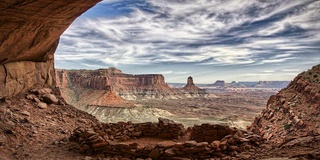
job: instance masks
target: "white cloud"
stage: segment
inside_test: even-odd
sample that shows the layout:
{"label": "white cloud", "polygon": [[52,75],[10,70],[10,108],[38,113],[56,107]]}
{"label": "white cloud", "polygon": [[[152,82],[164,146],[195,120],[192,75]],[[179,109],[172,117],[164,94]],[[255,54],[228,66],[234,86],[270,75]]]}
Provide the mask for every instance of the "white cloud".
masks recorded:
{"label": "white cloud", "polygon": [[[319,43],[320,35],[319,15],[320,11],[320,1],[312,1],[288,0],[262,1],[256,0],[217,0],[213,1],[207,0],[179,0],[175,1],[169,0],[150,0],[138,5],[150,4],[148,9],[154,12],[149,12],[133,5],[122,8],[130,8],[133,12],[115,17],[100,17],[96,18],[88,17],[79,18],[63,35],[55,57],[56,61],[73,60],[88,60],[97,61],[115,66],[128,64],[139,65],[159,63],[193,63],[207,65],[259,65],[277,63],[285,63],[303,57],[313,56],[310,59],[312,64],[318,60],[314,58],[314,53],[320,47],[314,44]],[[281,32],[286,32],[290,27],[301,30],[300,34],[286,35],[282,36]],[[102,1],[104,5],[122,1],[120,0]],[[82,65],[99,67],[99,65],[86,63]],[[165,74],[180,74],[173,71]],[[313,50],[312,55],[308,51]],[[271,71],[271,68],[264,71]],[[262,25],[258,23],[267,23]]]}
{"label": "white cloud", "polygon": [[284,69],[280,71],[287,72],[300,72],[302,70],[298,69]]}

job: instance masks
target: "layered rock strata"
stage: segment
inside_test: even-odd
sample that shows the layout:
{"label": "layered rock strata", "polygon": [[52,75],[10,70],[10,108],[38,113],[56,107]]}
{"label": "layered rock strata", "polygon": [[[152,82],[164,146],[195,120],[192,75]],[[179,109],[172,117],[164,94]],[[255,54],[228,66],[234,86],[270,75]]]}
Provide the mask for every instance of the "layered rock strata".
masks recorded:
{"label": "layered rock strata", "polygon": [[75,89],[79,88],[97,90],[108,90],[110,86],[111,91],[117,94],[123,98],[128,100],[145,99],[176,99],[190,97],[210,97],[210,94],[204,90],[202,90],[197,87],[192,83],[188,84],[184,89],[173,89],[168,86],[165,82],[163,75],[157,74],[140,75],[126,74],[122,73],[121,70],[112,67],[107,69],[91,70],[57,70],[57,86],[61,87],[62,93],[66,93],[79,92]]}
{"label": "layered rock strata", "polygon": [[0,3],[0,31],[0,64],[18,61],[32,61],[41,62],[53,60],[53,55],[58,44],[60,35],[65,31],[74,20],[84,12],[101,0],[79,0],[75,1],[55,0],[2,0]]}
{"label": "layered rock strata", "polygon": [[77,17],[101,0],[79,0],[75,1],[55,0],[2,0],[0,3],[0,71],[0,97],[17,95],[17,93],[24,92],[34,87],[52,86],[55,77],[53,75],[54,68],[53,61],[53,55],[58,45],[59,39],[60,36]]}
{"label": "layered rock strata", "polygon": [[196,91],[200,90],[200,88],[196,86],[195,85],[193,81],[193,79],[190,75],[187,80],[187,82],[186,86],[185,86],[181,89],[188,91]]}
{"label": "layered rock strata", "polygon": [[190,75],[187,80],[187,84],[182,89],[178,89],[178,93],[184,97],[191,98],[212,98],[216,97],[214,95],[209,93],[207,90],[203,89],[201,89],[194,84],[193,79]]}
{"label": "layered rock strata", "polygon": [[249,128],[252,132],[259,134],[265,138],[274,142],[279,143],[284,143],[294,138],[300,137],[311,136],[315,136],[320,135],[320,123],[318,123],[320,120],[320,65],[318,65],[307,71],[300,74],[289,84],[287,88],[282,89],[279,93],[270,97],[267,104],[267,108],[263,110],[261,114],[256,117],[253,124]]}
{"label": "layered rock strata", "polygon": [[17,62],[8,63],[0,65],[0,97],[10,96],[15,95],[21,92],[27,92],[30,88],[39,87],[46,87],[53,86],[55,77],[54,72],[53,63],[52,61],[42,62],[21,61]]}

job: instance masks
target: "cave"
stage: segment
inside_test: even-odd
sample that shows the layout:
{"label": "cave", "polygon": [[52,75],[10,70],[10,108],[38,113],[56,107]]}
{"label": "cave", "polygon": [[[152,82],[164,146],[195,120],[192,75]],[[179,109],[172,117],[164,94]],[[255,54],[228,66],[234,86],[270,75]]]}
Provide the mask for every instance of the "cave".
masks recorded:
{"label": "cave", "polygon": [[[9,126],[21,128],[17,131],[11,128],[1,128],[6,137],[10,137],[14,141],[4,142],[2,134],[0,138],[0,150],[4,143],[13,143],[15,147],[12,152],[14,156],[22,152],[23,144],[15,144],[14,140],[19,139],[25,141],[32,140],[36,129],[46,128],[51,134],[71,135],[71,139],[79,142],[79,151],[87,155],[110,156],[121,158],[156,158],[169,159],[173,158],[180,159],[206,159],[214,157],[220,159],[255,159],[254,155],[262,150],[260,144],[268,145],[261,136],[271,137],[282,142],[289,141],[298,137],[290,137],[286,139],[282,135],[287,134],[287,130],[294,129],[305,138],[308,145],[319,148],[319,134],[311,129],[313,135],[305,135],[304,127],[308,126],[312,129],[317,128],[311,126],[314,124],[305,119],[305,123],[292,114],[287,117],[294,117],[294,125],[285,123],[286,131],[280,130],[283,121],[271,121],[273,125],[268,125],[270,117],[283,112],[285,106],[278,106],[278,102],[286,102],[291,97],[275,98],[271,99],[268,107],[256,119],[250,128],[254,133],[236,129],[228,126],[206,124],[196,125],[186,129],[181,125],[165,119],[159,119],[159,123],[150,122],[135,124],[130,122],[106,123],[100,123],[92,115],[78,110],[58,100],[47,110],[36,105],[37,97],[27,97],[28,92],[37,92],[38,97],[44,97],[39,91],[50,93],[56,84],[54,62],[54,54],[59,42],[59,38],[77,17],[99,2],[99,0],[3,0],[0,3],[0,112],[7,113],[7,108],[10,108],[8,114],[0,114],[0,118],[10,118],[14,120]],[[319,102],[320,96],[319,83],[308,82],[301,75],[290,84],[289,92],[293,93],[307,91],[301,95],[307,97],[306,105],[310,108],[319,111]],[[109,139],[113,136],[127,137],[124,141],[148,137],[170,139],[175,143],[169,145],[163,144],[158,144],[154,146],[145,146],[141,148],[135,143],[127,144],[119,143]],[[26,106],[33,112],[38,112],[50,122],[59,121],[60,128],[56,130],[50,130],[50,126],[40,124],[33,128],[30,119],[24,118],[32,113],[20,111]],[[309,156],[319,159],[319,152],[311,152],[294,156],[298,157]],[[292,155],[290,147],[295,147],[298,143],[294,143],[287,149],[285,145],[276,152],[282,153],[282,148],[286,149],[287,155]],[[61,139],[50,143],[49,148],[53,145],[62,145],[69,142]],[[8,103],[6,97],[13,97],[20,101],[12,106],[9,99]],[[25,129],[28,133],[23,138],[14,134]],[[62,129],[65,125],[73,129],[70,133]],[[313,69],[320,73],[319,65]],[[275,132],[265,134],[268,129]],[[33,88],[46,88],[32,91]],[[61,152],[66,149],[58,146]],[[282,90],[281,94],[285,95],[286,90]],[[73,124],[83,125],[77,128]],[[276,153],[264,151],[264,154]],[[94,159],[85,156],[85,160]],[[309,115],[315,114],[311,109]],[[27,153],[20,157],[28,157]],[[53,91],[57,96],[59,91]],[[65,123],[66,120],[75,123]],[[263,156],[269,159],[270,155]],[[239,155],[242,151],[246,154]],[[38,142],[31,142],[38,145]],[[269,146],[268,150],[274,146]],[[47,140],[53,137],[45,138]]]}
{"label": "cave", "polygon": [[0,30],[1,28],[0,38],[0,97],[12,96],[35,87],[49,87],[54,86],[55,81],[54,74],[54,54],[59,42],[59,38],[62,34],[76,18],[101,0],[79,0],[75,1],[53,0],[5,0],[0,2]]}

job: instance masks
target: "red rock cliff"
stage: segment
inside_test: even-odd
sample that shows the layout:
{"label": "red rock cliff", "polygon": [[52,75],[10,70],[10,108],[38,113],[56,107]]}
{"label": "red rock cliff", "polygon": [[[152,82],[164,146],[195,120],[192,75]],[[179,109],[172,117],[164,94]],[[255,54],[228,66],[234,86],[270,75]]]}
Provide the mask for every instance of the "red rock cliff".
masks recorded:
{"label": "red rock cliff", "polygon": [[52,86],[54,81],[53,55],[58,44],[60,36],[77,17],[101,0],[78,0],[74,1],[58,0],[1,0],[0,3],[0,84],[0,96],[10,96],[27,90],[34,87]]}
{"label": "red rock cliff", "polygon": [[279,93],[270,97],[267,104],[267,108],[263,110],[261,114],[256,117],[254,122],[249,128],[252,132],[259,134],[265,138],[278,143],[283,143],[293,137],[309,136],[320,135],[320,69],[320,65],[316,65],[310,70],[300,74],[289,84],[287,88],[282,89]]}
{"label": "red rock cliff", "polygon": [[73,1],[59,0],[1,0],[0,5],[0,56],[0,64],[17,61],[47,61],[53,59],[53,54],[58,44],[59,37],[77,17],[101,0],[77,0]]}
{"label": "red rock cliff", "polygon": [[125,98],[130,99],[135,99],[136,97],[145,98],[149,96],[155,96],[149,98],[160,98],[164,96],[164,95],[175,94],[176,92],[166,84],[163,76],[159,74],[137,75],[127,74],[123,74],[120,70],[113,68],[107,68],[109,69],[89,70],[57,70],[57,84],[62,88],[66,88],[79,87],[97,90],[107,90],[111,85],[111,90],[116,93]]}
{"label": "red rock cliff", "polygon": [[[119,92],[123,90],[140,89],[152,89],[162,91],[172,91],[172,89],[166,84],[163,76],[159,74],[134,75],[130,74],[124,74],[120,71],[115,72],[108,68],[109,69],[89,70],[57,70],[57,83],[62,85],[60,87],[66,86],[70,83],[75,86],[80,86],[86,88],[101,90],[107,89],[109,85],[113,91]],[[71,82],[66,82],[69,80]]]}

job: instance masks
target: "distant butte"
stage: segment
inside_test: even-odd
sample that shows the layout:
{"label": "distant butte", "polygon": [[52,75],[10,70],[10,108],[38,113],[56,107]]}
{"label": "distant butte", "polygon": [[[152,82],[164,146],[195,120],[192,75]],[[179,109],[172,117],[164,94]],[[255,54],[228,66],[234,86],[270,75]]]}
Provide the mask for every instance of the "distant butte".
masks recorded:
{"label": "distant butte", "polygon": [[190,75],[187,80],[187,82],[186,87],[185,85],[182,89],[186,90],[187,91],[195,91],[200,90],[200,88],[196,86],[195,85],[193,81],[193,79]]}

